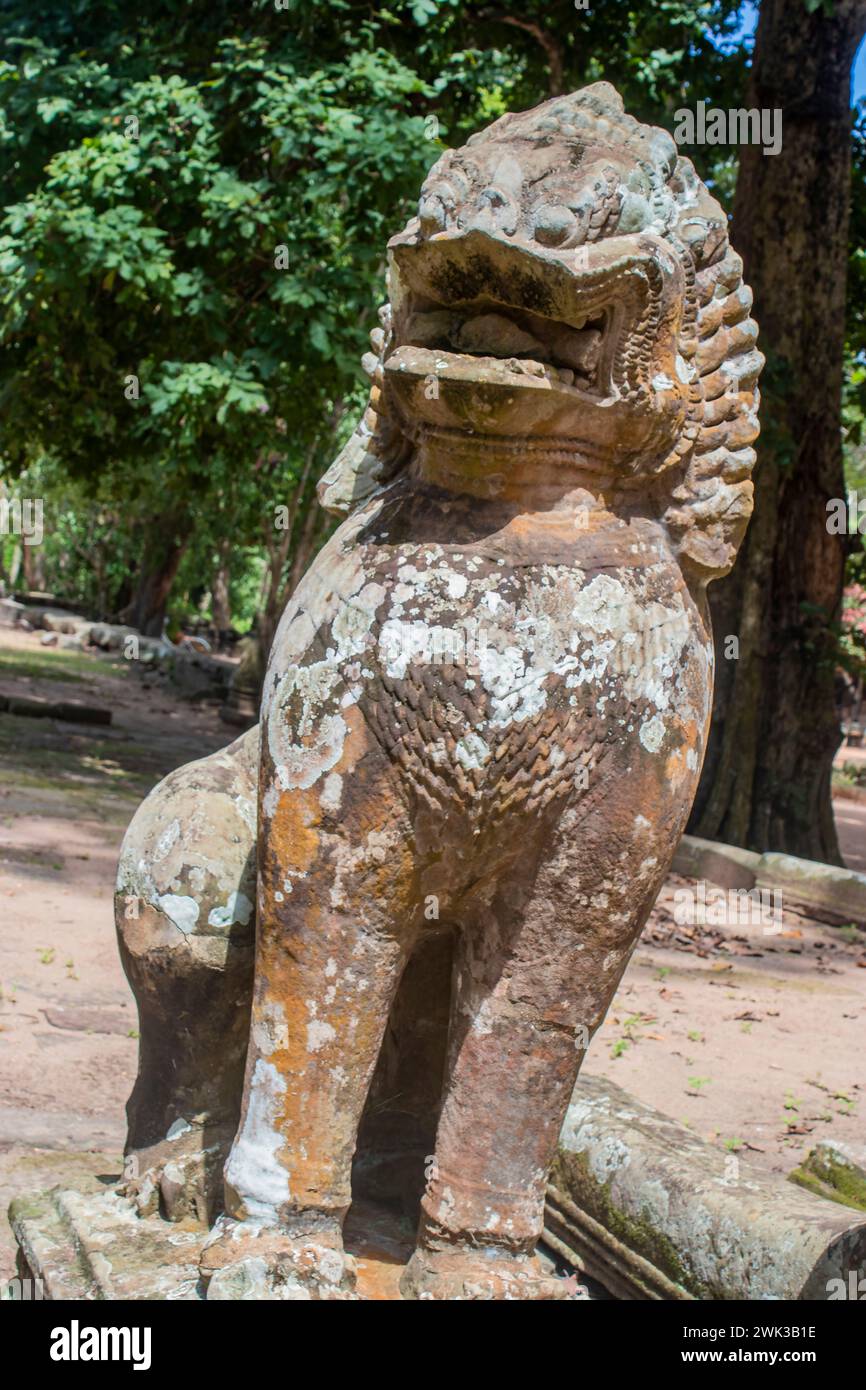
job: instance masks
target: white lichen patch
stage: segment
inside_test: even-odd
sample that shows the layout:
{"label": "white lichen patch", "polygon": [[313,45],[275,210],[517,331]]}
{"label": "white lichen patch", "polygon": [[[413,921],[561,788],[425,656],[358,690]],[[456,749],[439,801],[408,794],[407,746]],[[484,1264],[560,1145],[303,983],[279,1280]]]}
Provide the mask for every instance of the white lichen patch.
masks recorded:
{"label": "white lichen patch", "polygon": [[252,1023],[252,1035],[255,1046],[262,1057],[268,1058],[275,1052],[284,1050],[288,1047],[289,1037],[284,1007],[280,1002],[271,1000],[255,1008]]}
{"label": "white lichen patch", "polygon": [[661,746],[665,735],[665,727],[661,719],[657,715],[643,722],[640,727],[639,737],[642,744],[650,753],[657,753]]}
{"label": "white lichen patch", "polygon": [[153,851],[153,863],[160,863],[169,853],[180,838],[181,829],[179,820],[175,818],[169,825],[159,838]]}
{"label": "white lichen patch", "polygon": [[469,732],[456,745],[456,758],[466,770],[481,769],[491,758],[491,748],[477,733]]}
{"label": "white lichen patch", "polygon": [[246,926],[249,922],[253,911],[253,903],[242,891],[235,891],[229,895],[225,905],[213,908],[208,916],[208,924],[217,927],[228,927],[236,923]]}
{"label": "white lichen patch", "polygon": [[279,750],[283,755],[283,760],[276,763],[276,782],[279,790],[306,789],[311,787],[340,761],[348,728],[345,720],[340,714],[326,714],[320,720],[317,732],[309,744],[287,744],[277,737],[274,741],[281,745]]}
{"label": "white lichen patch", "polygon": [[307,1024],[307,1051],[312,1054],[319,1051],[336,1037],[336,1033],[334,1027],[324,1020],[314,1019]]}
{"label": "white lichen patch", "polygon": [[156,898],[156,904],[181,932],[188,934],[194,931],[199,918],[200,910],[199,904],[193,897],[174,894],[164,894]]}
{"label": "white lichen patch", "polygon": [[332,772],[325,779],[320,796],[320,803],[323,810],[328,814],[335,816],[339,813],[342,795],[343,781],[341,774]]}
{"label": "white lichen patch", "polygon": [[279,1128],[283,1096],[286,1090],[286,1082],[271,1062],[259,1057],[255,1063],[250,1082],[246,1113],[228,1159],[225,1172],[228,1183],[241,1200],[247,1217],[267,1225],[277,1224],[280,1207],[290,1200],[289,1173],[277,1157],[285,1142]]}

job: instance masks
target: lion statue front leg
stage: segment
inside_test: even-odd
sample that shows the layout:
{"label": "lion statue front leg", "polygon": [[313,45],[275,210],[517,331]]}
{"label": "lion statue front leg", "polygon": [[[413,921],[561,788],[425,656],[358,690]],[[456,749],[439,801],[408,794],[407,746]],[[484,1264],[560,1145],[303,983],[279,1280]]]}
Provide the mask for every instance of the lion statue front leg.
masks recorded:
{"label": "lion statue front leg", "polygon": [[225,749],[173,771],[147,796],[126,831],[118,866],[115,913],[121,959],[139,1008],[139,1072],[127,1106],[128,1134],[125,1151],[127,1186],[143,1214],[158,1209],[169,1219],[211,1220],[222,1207],[222,1166],[238,1122],[248,1038],[252,989],[256,855],[256,804],[260,730],[256,726]]}

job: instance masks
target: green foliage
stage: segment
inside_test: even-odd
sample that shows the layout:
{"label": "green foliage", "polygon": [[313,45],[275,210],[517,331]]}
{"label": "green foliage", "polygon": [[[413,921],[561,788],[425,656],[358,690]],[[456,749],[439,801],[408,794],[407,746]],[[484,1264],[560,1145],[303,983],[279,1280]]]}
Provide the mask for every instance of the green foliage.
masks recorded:
{"label": "green foliage", "polygon": [[[117,565],[133,571],[166,516],[187,544],[177,590],[185,596],[209,581],[215,546],[229,537],[240,562],[261,570],[263,530],[274,508],[297,488],[312,457],[316,477],[350,424],[345,407],[361,398],[359,359],[384,290],[384,246],[409,213],[424,173],[442,150],[508,109],[530,106],[548,94],[552,63],[559,61],[567,88],[602,77],[616,82],[634,115],[672,126],[674,109],[686,101],[736,99],[743,77],[737,0],[640,2],[611,0],[581,12],[568,0],[489,6],[457,0],[393,0],[386,8],[345,0],[258,0],[240,8],[221,0],[145,0],[133,9],[117,0],[67,0],[58,13],[18,0],[0,0],[5,42],[0,59],[0,166],[9,200],[0,225],[0,460],[7,475],[49,467],[59,508],[48,528],[77,555],[81,528],[117,527]],[[712,151],[723,195],[733,185],[730,154]],[[100,577],[104,603],[124,588]],[[76,568],[76,594],[93,591]]]}

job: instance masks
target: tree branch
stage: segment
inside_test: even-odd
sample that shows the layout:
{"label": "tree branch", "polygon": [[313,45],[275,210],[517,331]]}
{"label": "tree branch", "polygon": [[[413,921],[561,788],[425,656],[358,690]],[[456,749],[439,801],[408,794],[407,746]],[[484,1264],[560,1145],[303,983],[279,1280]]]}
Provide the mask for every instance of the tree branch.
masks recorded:
{"label": "tree branch", "polygon": [[560,96],[564,90],[564,61],[561,47],[549,32],[545,30],[537,23],[519,18],[500,11],[486,9],[479,12],[480,17],[516,27],[530,34],[543,49],[547,58],[549,73],[549,96]]}

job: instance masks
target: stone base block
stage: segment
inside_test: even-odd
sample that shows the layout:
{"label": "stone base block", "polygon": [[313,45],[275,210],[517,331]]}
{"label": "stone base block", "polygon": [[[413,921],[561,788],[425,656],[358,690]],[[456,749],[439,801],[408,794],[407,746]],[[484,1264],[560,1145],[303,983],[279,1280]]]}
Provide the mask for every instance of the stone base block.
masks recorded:
{"label": "stone base block", "polygon": [[198,1274],[198,1258],[205,1233],[201,1228],[185,1229],[156,1217],[140,1218],[132,1204],[112,1191],[87,1195],[71,1190],[57,1189],[13,1200],[8,1214],[19,1247],[18,1262],[21,1277],[41,1280],[41,1296],[53,1300],[132,1300],[163,1299],[196,1300],[203,1297]]}
{"label": "stone base block", "polygon": [[[141,1217],[132,1203],[114,1192],[86,1195],[58,1188],[35,1196],[17,1199],[10,1205],[10,1218],[19,1248],[19,1274],[22,1279],[40,1280],[39,1295],[52,1300],[204,1300],[207,1296],[197,1268],[208,1232],[203,1226],[168,1222],[158,1215]],[[363,1301],[401,1301],[398,1282],[414,1248],[414,1224],[372,1204],[354,1204],[346,1224],[345,1245],[356,1261],[358,1291]],[[255,1300],[260,1296],[252,1286],[236,1296]],[[552,1273],[562,1270],[553,1257],[544,1257]]]}
{"label": "stone base block", "polygon": [[548,1196],[547,1243],[581,1270],[606,1285],[616,1297],[637,1299],[768,1300],[832,1300],[866,1277],[866,1215],[815,1195],[703,1141],[684,1126],[639,1101],[608,1081],[589,1078],[578,1082],[562,1131]]}
{"label": "stone base block", "polygon": [[762,855],[735,847],[685,834],[679,843],[672,867],[677,873],[696,879],[704,879],[728,890],[755,889],[781,892],[785,908],[836,926],[854,924],[866,928],[866,875],[849,869],[778,853],[767,852]]}

